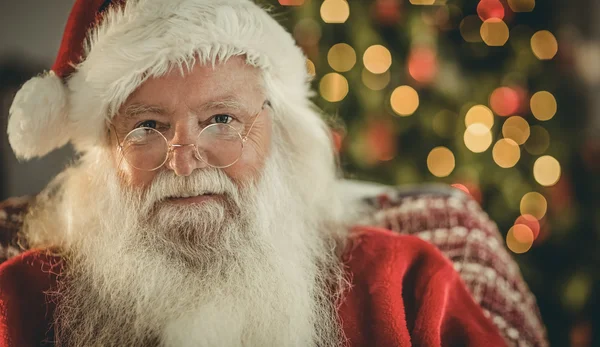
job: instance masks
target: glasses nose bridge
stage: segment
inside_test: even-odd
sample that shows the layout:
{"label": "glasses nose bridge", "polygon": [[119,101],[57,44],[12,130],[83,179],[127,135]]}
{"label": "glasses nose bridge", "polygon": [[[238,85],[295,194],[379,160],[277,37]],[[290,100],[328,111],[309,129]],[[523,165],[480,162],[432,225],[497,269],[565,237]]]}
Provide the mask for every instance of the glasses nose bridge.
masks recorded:
{"label": "glasses nose bridge", "polygon": [[168,153],[167,160],[169,160],[172,156],[175,150],[176,149],[180,148],[193,147],[193,149],[194,157],[198,160],[202,160],[202,159],[199,152],[199,148],[197,144],[193,143],[188,143],[186,144],[168,144]]}

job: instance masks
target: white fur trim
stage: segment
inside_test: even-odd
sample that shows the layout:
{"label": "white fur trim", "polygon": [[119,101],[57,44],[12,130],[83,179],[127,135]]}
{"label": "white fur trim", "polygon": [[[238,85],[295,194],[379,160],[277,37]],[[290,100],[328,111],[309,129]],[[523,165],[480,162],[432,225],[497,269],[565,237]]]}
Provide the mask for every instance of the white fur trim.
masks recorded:
{"label": "white fur trim", "polygon": [[279,101],[291,104],[307,104],[309,94],[309,76],[306,70],[305,57],[289,33],[266,12],[250,0],[129,0],[123,9],[112,9],[107,12],[103,20],[91,34],[86,48],[85,59],[69,79],[70,105],[68,115],[73,126],[72,140],[77,150],[85,150],[102,142],[105,137],[105,121],[111,119],[130,94],[148,78],[164,75],[173,67],[184,70],[196,63],[211,64],[238,55],[245,55],[248,63],[261,69],[265,82],[281,99],[268,95],[274,105]]}
{"label": "white fur trim", "polygon": [[51,71],[44,75],[33,78],[26,82],[16,95],[9,112],[10,116],[7,131],[9,141],[15,153],[19,158],[26,159],[43,156],[49,152],[66,144],[69,140],[66,110],[68,99],[65,86],[60,78]]}

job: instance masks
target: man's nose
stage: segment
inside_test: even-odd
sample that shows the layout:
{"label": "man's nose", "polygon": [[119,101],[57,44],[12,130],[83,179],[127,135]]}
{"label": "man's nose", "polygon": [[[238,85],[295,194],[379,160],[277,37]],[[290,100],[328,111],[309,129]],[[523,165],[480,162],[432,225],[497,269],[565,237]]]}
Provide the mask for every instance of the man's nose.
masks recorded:
{"label": "man's nose", "polygon": [[175,172],[176,176],[189,176],[196,169],[205,168],[207,165],[198,157],[196,143],[197,137],[193,132],[188,129],[177,129],[175,135],[171,141],[171,152],[167,163],[167,167]]}

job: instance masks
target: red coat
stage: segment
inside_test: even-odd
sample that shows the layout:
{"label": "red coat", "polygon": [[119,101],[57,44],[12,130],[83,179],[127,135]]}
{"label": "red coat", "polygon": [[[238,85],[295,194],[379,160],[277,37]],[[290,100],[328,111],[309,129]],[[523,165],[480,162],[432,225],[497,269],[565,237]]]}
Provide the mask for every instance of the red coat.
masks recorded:
{"label": "red coat", "polygon": [[[473,300],[452,264],[432,245],[413,236],[399,235],[384,229],[357,227],[349,248],[343,257],[352,285],[339,309],[339,316],[350,346],[506,346],[497,329]],[[55,289],[62,262],[59,258],[47,255],[42,251],[28,251],[0,265],[0,347],[38,346],[43,339],[52,338],[51,321],[55,304],[47,301],[44,293]]]}

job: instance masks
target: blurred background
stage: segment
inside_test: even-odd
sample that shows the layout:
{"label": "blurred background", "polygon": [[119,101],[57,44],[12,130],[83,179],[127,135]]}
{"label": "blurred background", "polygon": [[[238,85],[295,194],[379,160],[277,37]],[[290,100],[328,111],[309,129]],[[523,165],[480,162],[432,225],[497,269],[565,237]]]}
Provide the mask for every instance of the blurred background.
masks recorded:
{"label": "blurred background", "polygon": [[[315,102],[328,114],[347,177],[393,185],[411,185],[428,182],[445,182],[472,195],[498,224],[532,291],[536,295],[552,346],[600,346],[600,140],[600,1],[588,0],[265,0],[281,23],[288,28],[307,55],[307,67],[314,76]],[[0,126],[6,130],[7,113],[16,91],[27,80],[52,65],[73,0],[24,0],[0,3]],[[18,163],[4,135],[0,137],[0,199],[37,192],[73,158],[68,147],[40,160]]]}

